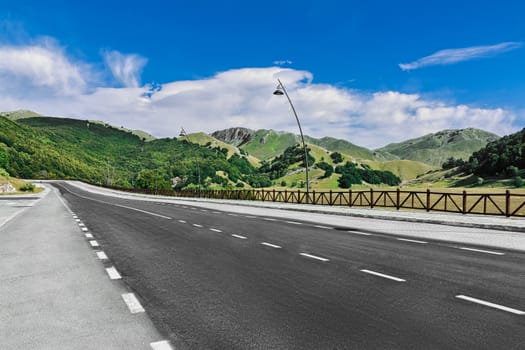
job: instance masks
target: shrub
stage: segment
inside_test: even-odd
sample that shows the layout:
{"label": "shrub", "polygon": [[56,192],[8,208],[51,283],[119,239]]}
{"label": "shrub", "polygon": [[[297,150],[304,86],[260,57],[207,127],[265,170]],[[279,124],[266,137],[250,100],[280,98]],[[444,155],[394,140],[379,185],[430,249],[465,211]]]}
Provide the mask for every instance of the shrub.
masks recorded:
{"label": "shrub", "polygon": [[516,188],[523,187],[524,183],[524,181],[520,176],[516,176],[513,181]]}
{"label": "shrub", "polygon": [[9,174],[5,169],[0,167],[0,176],[3,176],[8,177],[9,175]]}
{"label": "shrub", "polygon": [[32,183],[26,183],[20,187],[19,190],[23,192],[34,192],[35,188],[35,185]]}
{"label": "shrub", "polygon": [[287,185],[286,181],[283,180],[283,182],[282,180],[280,185],[283,187],[286,187]]}

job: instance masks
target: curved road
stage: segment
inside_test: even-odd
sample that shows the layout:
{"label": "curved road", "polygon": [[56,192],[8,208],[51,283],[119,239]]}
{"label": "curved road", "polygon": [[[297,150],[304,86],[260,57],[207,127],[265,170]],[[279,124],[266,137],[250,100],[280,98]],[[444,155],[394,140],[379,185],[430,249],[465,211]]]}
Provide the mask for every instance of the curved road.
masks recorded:
{"label": "curved road", "polygon": [[314,223],[274,218],[265,210],[258,215],[246,215],[227,211],[216,211],[179,204],[123,199],[86,192],[64,183],[55,184],[74,211],[88,227],[124,280],[136,293],[158,329],[168,337],[177,349],[521,349],[525,343],[525,254],[520,252],[414,239],[408,240],[374,231],[374,227],[353,228],[322,226]]}

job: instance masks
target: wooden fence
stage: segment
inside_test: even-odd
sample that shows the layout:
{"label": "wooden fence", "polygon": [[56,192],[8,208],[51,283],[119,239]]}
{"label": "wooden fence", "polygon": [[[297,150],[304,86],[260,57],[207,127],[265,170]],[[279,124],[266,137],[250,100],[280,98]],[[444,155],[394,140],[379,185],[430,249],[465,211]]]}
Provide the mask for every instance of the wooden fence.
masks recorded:
{"label": "wooden fence", "polygon": [[512,193],[508,190],[502,193],[450,192],[425,190],[427,191],[384,190],[332,191],[312,191],[308,193],[301,191],[253,189],[247,190],[189,190],[177,191],[116,188],[112,188],[129,192],[179,197],[194,197],[233,200],[250,200],[305,204],[356,207],[367,207],[372,208],[377,207],[401,209],[412,209],[470,214],[476,214],[525,217],[525,194],[519,193]]}

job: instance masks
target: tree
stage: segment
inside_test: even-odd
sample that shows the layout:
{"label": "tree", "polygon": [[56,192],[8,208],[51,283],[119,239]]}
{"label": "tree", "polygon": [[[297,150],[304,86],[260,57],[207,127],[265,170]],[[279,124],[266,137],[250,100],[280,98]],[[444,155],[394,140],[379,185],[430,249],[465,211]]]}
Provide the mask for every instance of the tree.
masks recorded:
{"label": "tree", "polygon": [[341,153],[337,152],[334,152],[330,154],[330,158],[334,161],[333,162],[337,164],[342,162],[343,161],[343,157],[342,157]]}
{"label": "tree", "polygon": [[331,176],[333,174],[334,170],[333,166],[325,162],[320,162],[315,165],[318,167],[318,168],[324,170],[325,172],[322,178],[327,178]]}

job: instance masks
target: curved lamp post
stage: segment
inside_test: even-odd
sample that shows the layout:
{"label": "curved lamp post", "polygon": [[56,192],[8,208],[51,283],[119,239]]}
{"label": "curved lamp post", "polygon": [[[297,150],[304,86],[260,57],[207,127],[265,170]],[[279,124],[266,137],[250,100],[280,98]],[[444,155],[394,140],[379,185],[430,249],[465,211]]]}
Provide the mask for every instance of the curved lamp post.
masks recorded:
{"label": "curved lamp post", "polygon": [[278,79],[277,79],[279,83],[276,89],[273,94],[280,96],[285,95],[288,100],[297,122],[299,129],[303,147],[304,151],[304,159],[306,170],[305,175],[306,173],[306,203],[309,203],[309,176],[308,157],[308,153],[303,134],[300,122],[294,106],[282,82]]}
{"label": "curved lamp post", "polygon": [[[198,194],[200,198],[201,190],[201,177],[199,163],[197,159],[196,163],[197,167],[198,179]],[[191,140],[189,136],[186,132],[183,127],[181,127],[181,131],[179,135],[179,136],[183,137],[183,136],[187,138],[190,143],[191,141]]]}

